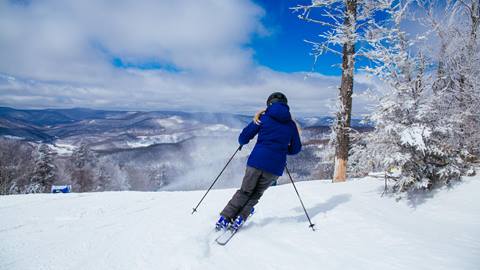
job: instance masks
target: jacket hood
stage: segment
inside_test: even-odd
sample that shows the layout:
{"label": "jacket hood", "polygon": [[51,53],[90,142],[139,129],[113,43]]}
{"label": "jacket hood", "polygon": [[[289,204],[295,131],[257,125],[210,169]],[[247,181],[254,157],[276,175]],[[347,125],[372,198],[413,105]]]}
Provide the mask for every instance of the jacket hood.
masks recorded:
{"label": "jacket hood", "polygon": [[268,107],[265,114],[280,122],[287,122],[291,120],[291,114],[290,114],[288,105],[282,103],[276,102],[278,103],[274,103]]}

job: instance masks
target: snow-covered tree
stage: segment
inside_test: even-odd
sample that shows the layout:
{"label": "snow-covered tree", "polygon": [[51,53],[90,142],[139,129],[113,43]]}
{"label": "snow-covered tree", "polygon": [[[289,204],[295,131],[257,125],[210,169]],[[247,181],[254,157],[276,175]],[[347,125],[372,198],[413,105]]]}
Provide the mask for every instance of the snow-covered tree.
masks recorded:
{"label": "snow-covered tree", "polygon": [[16,140],[12,140],[0,138],[0,195],[11,194],[25,193],[25,190],[31,179],[33,173],[35,161],[32,157],[38,148],[31,144]]}
{"label": "snow-covered tree", "polygon": [[25,193],[33,193],[48,192],[55,179],[55,174],[56,168],[53,161],[54,152],[51,149],[47,144],[40,144],[36,154],[36,158],[33,175],[32,176],[30,182],[26,188]]}
{"label": "snow-covered tree", "polygon": [[73,179],[73,188],[78,191],[83,192],[93,191],[97,189],[95,178],[94,169],[97,163],[97,158],[94,152],[90,150],[89,146],[86,143],[82,143],[73,153],[71,157],[72,168],[71,171],[71,175]]}
{"label": "snow-covered tree", "polygon": [[478,76],[480,69],[479,27],[480,17],[479,2],[475,0],[466,0],[442,3],[437,1],[418,1],[419,5],[423,8],[427,16],[421,20],[424,25],[432,30],[432,34],[438,39],[441,46],[438,51],[430,46],[430,49],[435,56],[434,60],[438,66],[436,75],[433,79],[433,93],[432,106],[440,115],[439,120],[451,130],[451,139],[446,141],[454,148],[458,149],[460,157],[467,162],[479,157],[479,146],[480,142],[478,134],[480,129],[480,88]]}
{"label": "snow-covered tree", "polygon": [[129,190],[130,186],[128,180],[124,171],[108,157],[104,157],[98,159],[97,165],[94,171],[95,171],[96,181],[95,179],[96,186],[96,190],[101,191],[107,190],[112,191]]}
{"label": "snow-covered tree", "polygon": [[110,181],[108,181],[105,187],[106,190],[116,190],[114,191],[130,190],[131,187],[127,177],[127,175],[123,169],[119,166],[111,163],[107,163],[106,170],[110,173],[111,173],[110,177]]}
{"label": "snow-covered tree", "polygon": [[460,179],[461,175],[473,173],[471,162],[479,157],[479,146],[478,133],[480,126],[480,112],[479,107],[480,99],[478,77],[480,70],[480,51],[478,46],[480,14],[478,1],[420,1],[416,2],[425,12],[426,16],[420,20],[428,29],[432,29],[432,38],[437,38],[441,45],[439,49],[431,46],[427,46],[432,56],[432,66],[436,66],[436,72],[432,72],[432,93],[429,102],[428,110],[421,116],[429,121],[433,128],[430,145],[435,151],[430,161],[436,167],[435,174],[430,177],[430,181],[441,184]]}
{"label": "snow-covered tree", "polygon": [[341,82],[339,89],[336,120],[332,128],[335,147],[335,164],[333,181],[345,181],[346,179],[348,156],[350,145],[352,102],[354,75],[356,58],[360,56],[358,48],[362,46],[365,42],[365,33],[366,27],[375,22],[377,13],[382,12],[387,1],[369,0],[357,1],[359,0],[312,0],[310,5],[299,5],[291,9],[300,13],[298,17],[305,21],[318,24],[320,29],[319,40],[307,42],[313,45],[313,53],[316,63],[318,58],[324,54],[331,53],[341,57],[341,67],[342,71]]}
{"label": "snow-covered tree", "polygon": [[[419,189],[428,189],[458,179],[469,170],[468,160],[475,156],[475,133],[478,133],[478,87],[475,76],[480,70],[475,69],[478,65],[478,48],[474,49],[477,43],[471,41],[471,31],[465,31],[465,20],[458,16],[461,12],[459,6],[448,2],[444,9],[445,14],[440,25],[433,14],[439,8],[433,8],[438,2],[396,2],[392,1],[386,17],[386,25],[372,24],[367,31],[367,36],[371,37],[368,42],[372,49],[365,52],[374,64],[365,70],[380,78],[385,84],[386,90],[371,118],[375,124],[375,131],[368,135],[361,144],[356,145],[352,150],[356,166],[355,170],[381,169],[387,171],[392,168],[398,169],[400,173],[392,189],[396,191],[409,191]],[[415,37],[408,37],[406,32],[402,30],[401,24],[412,4],[425,8],[427,16],[420,21],[429,21],[433,33],[438,33],[440,48],[432,48],[429,43],[422,45],[419,41],[431,38],[428,31]],[[474,5],[469,10],[475,10]]]}

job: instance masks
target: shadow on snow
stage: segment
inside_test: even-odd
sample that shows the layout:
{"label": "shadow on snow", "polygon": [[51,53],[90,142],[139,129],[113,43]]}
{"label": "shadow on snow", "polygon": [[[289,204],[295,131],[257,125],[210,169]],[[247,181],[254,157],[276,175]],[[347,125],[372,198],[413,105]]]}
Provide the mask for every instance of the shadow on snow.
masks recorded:
{"label": "shadow on snow", "polygon": [[[307,211],[311,219],[314,219],[317,215],[322,213],[326,213],[332,210],[338,206],[349,201],[351,198],[351,194],[340,194],[332,197],[326,201],[309,208],[307,205]],[[302,207],[297,207],[293,209],[295,212],[300,213],[299,215],[282,217],[270,217],[262,219],[260,221],[248,224],[247,223],[245,227],[255,226],[259,226],[263,227],[273,222],[279,223],[290,222],[307,222],[307,219],[303,211]]]}

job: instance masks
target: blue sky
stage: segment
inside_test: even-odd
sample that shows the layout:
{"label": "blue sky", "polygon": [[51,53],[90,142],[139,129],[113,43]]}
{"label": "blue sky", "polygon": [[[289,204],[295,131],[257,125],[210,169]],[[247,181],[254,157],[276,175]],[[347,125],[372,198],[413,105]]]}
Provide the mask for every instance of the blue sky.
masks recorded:
{"label": "blue sky", "polygon": [[[255,2],[264,8],[266,12],[263,22],[272,32],[271,36],[254,38],[251,45],[255,52],[254,58],[259,64],[264,65],[276,70],[286,72],[293,72],[310,71],[313,67],[313,57],[310,55],[311,51],[311,45],[303,41],[306,39],[315,41],[320,31],[319,25],[303,21],[297,18],[298,13],[294,13],[290,8],[296,5],[309,3],[309,1],[295,1],[281,0],[277,1],[271,0],[256,0]],[[326,53],[314,67],[314,71],[327,75],[339,75],[341,70],[333,65],[340,63],[338,57]]]}
{"label": "blue sky", "polygon": [[[339,57],[327,54],[321,57],[312,73],[313,58],[310,54],[311,48],[303,39],[315,40],[320,30],[318,25],[301,21],[289,8],[309,1],[225,0],[207,0],[203,1],[185,0],[126,0],[113,3],[107,0],[87,1],[64,0],[25,1],[0,0],[0,92],[0,105],[22,108],[63,108],[80,107],[128,110],[156,110],[221,111],[251,113],[261,108],[270,92],[283,91],[288,96],[293,110],[300,114],[323,115],[334,113],[332,107],[336,99],[340,70],[331,66],[340,62]],[[370,101],[358,99],[354,103],[354,114],[364,113]],[[372,84],[371,80],[360,75],[356,89],[361,92]]]}

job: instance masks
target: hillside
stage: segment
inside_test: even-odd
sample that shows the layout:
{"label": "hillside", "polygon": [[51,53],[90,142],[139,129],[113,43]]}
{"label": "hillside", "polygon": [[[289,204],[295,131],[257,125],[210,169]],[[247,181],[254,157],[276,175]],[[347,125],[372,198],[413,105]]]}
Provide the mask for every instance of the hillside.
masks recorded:
{"label": "hillside", "polygon": [[268,190],[257,208],[256,213],[239,234],[224,248],[214,243],[215,234],[212,229],[218,212],[235,190],[213,190],[197,214],[191,215],[191,210],[204,191],[174,192],[117,192],[62,194],[15,195],[0,197],[0,269],[250,269],[437,269],[477,269],[480,264],[480,177],[465,177],[465,182],[452,188],[438,191],[434,197],[424,197],[415,202],[403,200],[396,202],[395,198],[381,196],[383,183],[377,179],[367,178],[340,184],[332,184],[326,181],[300,182],[298,186],[318,231],[311,232],[291,185],[281,185]]}
{"label": "hillside", "polygon": [[[235,150],[239,133],[251,120],[251,116],[238,114],[222,113],[167,111],[111,111],[84,109],[66,109],[24,110],[0,107],[0,152],[8,156],[0,169],[0,174],[15,175],[7,179],[3,194],[24,193],[30,180],[27,176],[35,170],[32,157],[39,157],[38,150],[41,143],[47,143],[52,151],[48,151],[55,169],[55,185],[72,184],[74,191],[110,191],[127,190],[142,191],[207,189],[212,177],[223,166],[231,153]],[[327,158],[329,149],[328,142],[331,130],[329,126],[332,119],[328,117],[299,117],[299,121],[302,127],[302,141],[305,146],[299,155],[289,158],[290,169],[297,180],[323,179],[332,175],[333,164]],[[253,142],[234,159],[226,172],[225,179],[218,187],[229,188],[236,186],[241,180],[247,152],[253,146]],[[94,175],[92,181],[80,181],[72,173],[78,158],[87,157],[83,162],[90,163],[88,173]],[[353,121],[354,127],[360,132],[370,131],[371,127],[360,123],[358,119]],[[24,160],[23,164],[17,160]]]}

